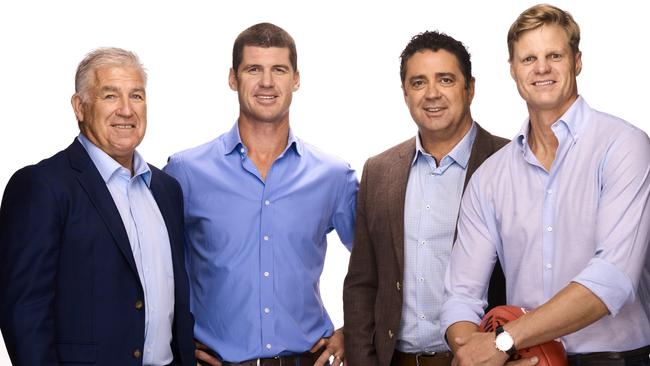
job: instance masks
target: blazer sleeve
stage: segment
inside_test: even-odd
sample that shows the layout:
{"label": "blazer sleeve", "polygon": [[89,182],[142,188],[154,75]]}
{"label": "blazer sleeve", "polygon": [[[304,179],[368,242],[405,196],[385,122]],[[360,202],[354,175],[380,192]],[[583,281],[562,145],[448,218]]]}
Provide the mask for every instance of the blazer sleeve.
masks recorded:
{"label": "blazer sleeve", "polygon": [[375,325],[375,303],[377,295],[377,267],[374,250],[370,237],[367,224],[366,207],[369,162],[365,162],[357,202],[357,213],[356,217],[354,243],[350,258],[348,273],[345,279],[343,296],[344,308],[344,338],[346,353],[346,360],[349,365],[359,366],[368,365],[378,365],[378,360],[373,340]]}
{"label": "blazer sleeve", "polygon": [[45,174],[39,175],[36,167],[27,167],[17,172],[10,180],[6,187],[0,209],[0,326],[9,355],[13,364],[24,366],[58,365],[55,342],[54,303],[62,223],[61,209],[57,204],[56,196],[48,185]]}

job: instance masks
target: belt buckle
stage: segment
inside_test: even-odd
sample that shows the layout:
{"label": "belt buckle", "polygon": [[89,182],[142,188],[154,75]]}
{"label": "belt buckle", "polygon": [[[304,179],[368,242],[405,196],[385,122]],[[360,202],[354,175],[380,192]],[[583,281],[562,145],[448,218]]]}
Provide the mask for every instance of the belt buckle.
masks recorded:
{"label": "belt buckle", "polygon": [[[283,364],[282,357],[278,355],[279,356],[275,356],[274,359],[278,360],[279,364],[279,366],[283,366]],[[258,366],[260,366],[259,363]]]}
{"label": "belt buckle", "polygon": [[435,356],[436,352],[426,353],[422,352],[420,353],[416,353],[415,356],[416,362],[416,366],[420,366],[420,357],[430,357]]}

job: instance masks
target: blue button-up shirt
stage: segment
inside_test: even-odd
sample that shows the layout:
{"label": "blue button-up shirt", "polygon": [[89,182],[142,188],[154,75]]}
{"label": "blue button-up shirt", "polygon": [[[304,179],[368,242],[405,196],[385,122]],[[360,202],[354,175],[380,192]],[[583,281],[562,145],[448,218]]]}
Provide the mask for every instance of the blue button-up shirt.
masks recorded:
{"label": "blue button-up shirt", "polygon": [[406,190],[404,220],[404,251],[405,255],[403,289],[404,295],[400,327],[396,346],[401,352],[413,353],[446,351],[448,348],[440,333],[439,313],[444,299],[444,290],[443,281],[451,251],[467,167],[476,133],[476,127],[473,122],[471,128],[453,149],[437,165],[434,158],[423,149],[419,134],[416,138],[416,151],[410,172]]}
{"label": "blue button-up shirt", "polygon": [[308,351],[317,340],[333,333],[333,326],[320,297],[319,278],[322,273],[327,244],[325,235],[334,229],[349,250],[352,244],[354,216],[358,184],[355,173],[345,162],[326,154],[294,137],[290,130],[286,150],[274,161],[264,181],[253,163],[247,156],[247,148],[241,141],[237,123],[229,132],[206,144],[172,156],[164,170],[180,182],[184,193],[187,243],[187,265],[191,288],[191,308],[196,319],[195,337],[230,362]]}
{"label": "blue button-up shirt", "polygon": [[527,139],[529,128],[528,120],[513,141],[490,158],[473,175],[462,203],[458,229],[458,240],[453,250],[445,283],[447,299],[442,310],[443,330],[455,322],[465,320],[478,323],[485,304],[485,292],[497,254],[502,264],[507,281],[507,298],[509,304],[532,309],[543,304],[572,281],[583,285],[601,299],[611,313],[589,326],[562,338],[568,353],[632,350],[650,344],[650,322],[643,308],[642,296],[650,287],[650,263],[647,252],[650,234],[650,141],[644,132],[622,120],[591,109],[580,96],[566,113],[551,127],[559,142],[556,157],[549,172],[540,164],[531,150]]}
{"label": "blue button-up shirt", "polygon": [[166,365],[172,362],[173,356],[170,344],[172,339],[172,324],[174,316],[174,281],[170,242],[164,219],[150,190],[151,172],[148,165],[136,151],[133,160],[133,174],[88,140],[84,135],[80,134],[78,139],[85,149],[105,182],[122,219],[131,247],[138,273],[145,297],[145,342],[143,352],[143,365]]}

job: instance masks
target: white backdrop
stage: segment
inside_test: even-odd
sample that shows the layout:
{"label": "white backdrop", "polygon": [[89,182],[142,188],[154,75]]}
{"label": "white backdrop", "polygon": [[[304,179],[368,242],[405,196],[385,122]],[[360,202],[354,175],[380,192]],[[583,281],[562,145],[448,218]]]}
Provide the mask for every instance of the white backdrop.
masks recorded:
{"label": "white backdrop", "polygon": [[[490,131],[505,137],[513,137],[527,113],[508,72],[506,33],[515,16],[537,1],[422,1],[410,0],[375,2],[330,0],[321,2],[277,1],[147,1],[117,0],[102,2],[93,0],[33,1],[4,0],[0,5],[0,184],[2,191],[14,170],[50,156],[70,144],[78,132],[70,102],[76,65],[90,49],[102,46],[117,46],[137,52],[148,70],[148,130],[140,151],[148,161],[162,168],[169,154],[208,141],[230,128],[238,114],[237,97],[227,86],[232,44],[238,33],[252,24],[268,20],[286,29],[297,41],[301,88],[294,97],[291,119],[295,132],[305,140],[350,162],[360,175],[364,160],[415,134],[415,128],[402,98],[399,76],[399,54],[413,35],[424,30],[441,30],[464,42],[472,55],[477,90],[472,107],[474,118]],[[648,72],[647,19],[643,1],[561,1],[553,3],[571,12],[582,28],[583,71],[578,80],[579,91],[592,107],[617,115],[650,132],[650,123],[641,103],[647,102],[650,77]],[[342,325],[341,291],[349,254],[332,234],[321,287],[324,300],[337,327]],[[0,365],[11,364],[0,341]]]}

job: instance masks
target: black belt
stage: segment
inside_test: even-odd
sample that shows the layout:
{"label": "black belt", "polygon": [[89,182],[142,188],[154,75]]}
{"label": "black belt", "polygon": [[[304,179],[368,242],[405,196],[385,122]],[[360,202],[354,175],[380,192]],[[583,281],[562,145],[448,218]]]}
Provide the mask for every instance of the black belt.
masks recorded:
{"label": "black belt", "polygon": [[622,361],[630,361],[636,359],[642,360],[650,358],[650,345],[633,350],[618,352],[599,352],[576,354],[567,355],[570,365],[588,365],[592,362],[597,362],[601,364],[609,362],[614,363]]}
{"label": "black belt", "polygon": [[452,352],[419,353],[406,353],[396,350],[395,349],[391,363],[392,366],[451,366]]}
{"label": "black belt", "polygon": [[322,352],[311,353],[306,351],[305,353],[283,356],[278,356],[271,358],[261,358],[249,360],[238,363],[222,362],[222,365],[227,366],[313,366],[317,359],[318,359]]}

